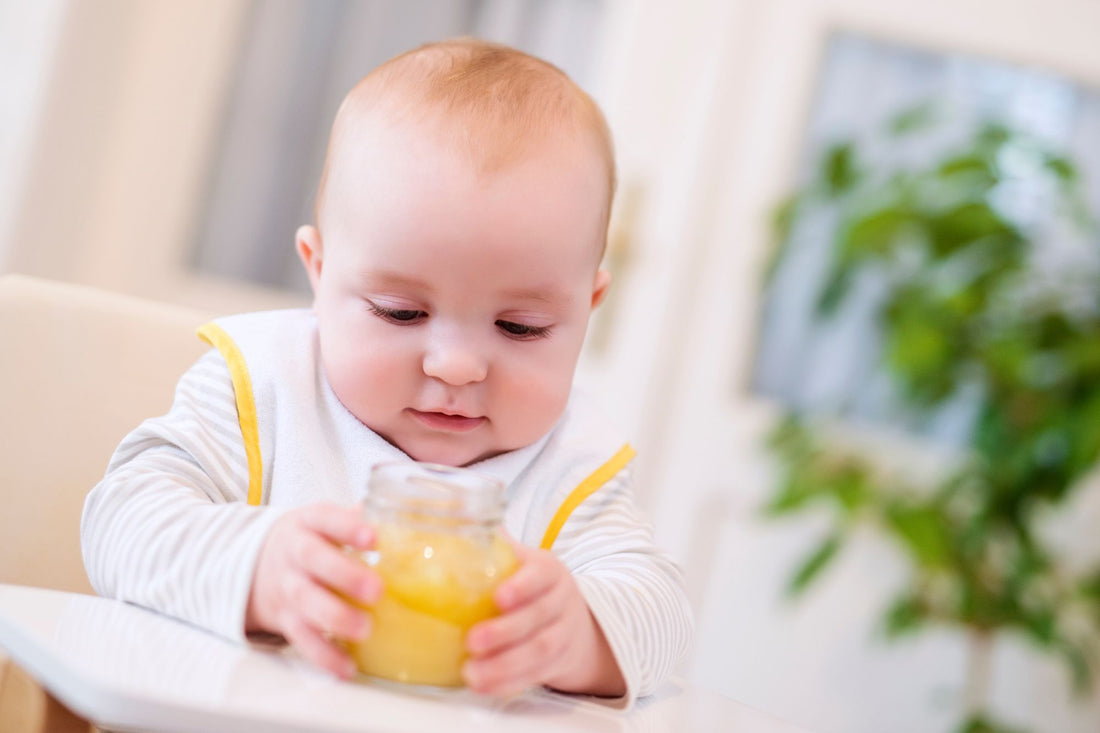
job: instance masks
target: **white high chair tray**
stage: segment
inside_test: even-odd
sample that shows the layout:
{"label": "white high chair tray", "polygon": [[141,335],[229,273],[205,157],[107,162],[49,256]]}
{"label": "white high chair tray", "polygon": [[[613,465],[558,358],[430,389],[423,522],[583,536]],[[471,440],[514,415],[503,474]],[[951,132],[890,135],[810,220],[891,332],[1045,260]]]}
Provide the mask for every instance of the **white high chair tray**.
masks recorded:
{"label": "white high chair tray", "polygon": [[400,733],[434,731],[486,733],[521,730],[525,733],[550,733],[566,731],[736,731],[740,733],[796,733],[797,729],[717,694],[676,680],[626,713],[591,699],[534,691],[504,702],[461,691],[399,690],[371,682],[345,682],[333,678],[284,651],[238,645],[168,617],[118,601],[51,590],[0,584],[0,646],[27,672],[70,709],[106,730],[176,733],[280,733],[288,731]]}

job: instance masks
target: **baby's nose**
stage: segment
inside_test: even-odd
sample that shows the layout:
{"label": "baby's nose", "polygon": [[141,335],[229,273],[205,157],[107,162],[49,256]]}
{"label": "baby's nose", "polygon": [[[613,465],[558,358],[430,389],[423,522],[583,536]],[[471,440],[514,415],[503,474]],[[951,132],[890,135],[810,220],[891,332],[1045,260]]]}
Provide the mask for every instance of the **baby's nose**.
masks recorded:
{"label": "baby's nose", "polygon": [[425,374],[454,386],[460,386],[485,380],[488,367],[487,361],[474,345],[460,338],[450,338],[433,343],[425,354],[423,362],[423,370]]}

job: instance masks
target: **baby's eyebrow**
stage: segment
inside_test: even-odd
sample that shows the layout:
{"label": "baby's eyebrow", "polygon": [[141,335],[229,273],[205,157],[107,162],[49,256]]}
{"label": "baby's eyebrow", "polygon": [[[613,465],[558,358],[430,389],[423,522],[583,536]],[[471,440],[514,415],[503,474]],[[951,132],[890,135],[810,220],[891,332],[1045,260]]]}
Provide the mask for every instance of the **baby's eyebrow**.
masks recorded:
{"label": "baby's eyebrow", "polygon": [[[367,288],[396,288],[430,294],[435,290],[429,282],[404,273],[390,270],[373,270],[361,277],[361,283]],[[548,304],[571,302],[573,297],[569,292],[550,286],[510,288],[500,291],[499,296],[510,300]]]}
{"label": "baby's eyebrow", "polygon": [[372,271],[362,278],[362,282],[369,287],[398,287],[430,292],[431,287],[427,282],[405,274],[392,271],[381,270],[383,271]]}
{"label": "baby's eyebrow", "polygon": [[555,289],[545,288],[519,288],[502,291],[502,295],[507,298],[512,299],[530,301],[534,301],[542,303],[551,303],[569,299],[568,294]]}

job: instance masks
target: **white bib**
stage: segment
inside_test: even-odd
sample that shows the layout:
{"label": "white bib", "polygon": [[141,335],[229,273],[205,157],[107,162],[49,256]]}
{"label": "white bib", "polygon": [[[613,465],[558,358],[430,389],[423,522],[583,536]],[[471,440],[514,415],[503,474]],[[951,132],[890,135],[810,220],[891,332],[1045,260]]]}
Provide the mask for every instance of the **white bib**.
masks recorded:
{"label": "white bib", "polygon": [[[321,367],[316,317],[309,308],[243,314],[219,319],[199,329],[199,336],[217,348],[227,362],[235,391],[238,415],[248,457],[250,504],[298,505],[323,501],[344,504],[361,501],[365,496],[370,470],[378,462],[411,459],[353,416],[334,394]],[[473,464],[468,468],[502,480],[508,488],[504,525],[508,532],[525,544],[548,548],[573,509],[628,464],[634,454],[575,388],[563,416],[549,434],[530,446]]]}

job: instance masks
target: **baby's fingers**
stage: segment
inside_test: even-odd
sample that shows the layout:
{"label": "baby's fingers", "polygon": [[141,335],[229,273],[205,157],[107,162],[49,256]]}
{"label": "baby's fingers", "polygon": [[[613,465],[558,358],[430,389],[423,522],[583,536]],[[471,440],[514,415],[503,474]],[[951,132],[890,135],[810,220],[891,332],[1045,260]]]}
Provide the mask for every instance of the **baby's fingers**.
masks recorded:
{"label": "baby's fingers", "polygon": [[370,616],[365,612],[352,606],[316,584],[310,582],[303,583],[297,603],[297,617],[303,619],[309,626],[340,638],[357,640],[365,638],[369,634],[371,622]]}
{"label": "baby's fingers", "polygon": [[354,556],[334,546],[315,534],[309,533],[301,533],[295,538],[293,551],[295,564],[307,575],[321,584],[352,598],[357,599],[369,604],[376,601],[381,591],[381,581],[377,574]]}
{"label": "baby's fingers", "polygon": [[470,631],[467,638],[467,649],[476,657],[492,654],[504,648],[518,644],[533,636],[541,630],[553,625],[560,615],[568,599],[566,586],[560,584],[554,586],[546,593],[535,601],[519,607],[512,611],[475,625]]}
{"label": "baby's fingers", "polygon": [[350,679],[355,673],[355,664],[347,654],[315,628],[311,627],[304,619],[298,617],[285,624],[284,634],[288,640],[301,654],[307,660],[343,679]]}
{"label": "baby's fingers", "polygon": [[522,643],[485,658],[468,660],[463,666],[463,676],[469,687],[479,693],[501,696],[512,695],[539,684],[553,674],[566,649],[568,641],[559,629],[544,629]]}
{"label": "baby's fingers", "polygon": [[494,601],[501,610],[506,612],[533,601],[540,596],[546,593],[569,572],[548,552],[517,545],[516,550],[520,566],[516,572],[501,583],[494,593]]}
{"label": "baby's fingers", "polygon": [[305,527],[337,544],[346,545],[363,550],[368,549],[373,545],[374,535],[369,525],[364,521],[361,508],[357,506],[344,506],[322,503],[301,508],[299,519]]}

